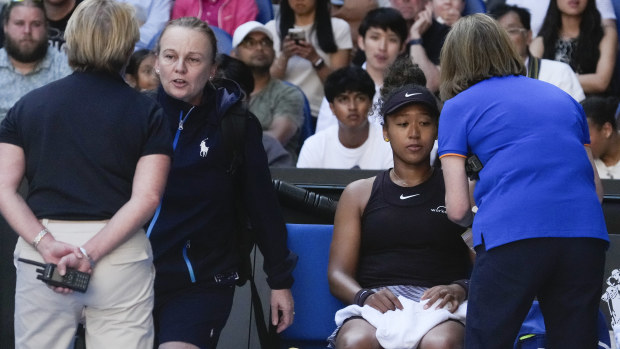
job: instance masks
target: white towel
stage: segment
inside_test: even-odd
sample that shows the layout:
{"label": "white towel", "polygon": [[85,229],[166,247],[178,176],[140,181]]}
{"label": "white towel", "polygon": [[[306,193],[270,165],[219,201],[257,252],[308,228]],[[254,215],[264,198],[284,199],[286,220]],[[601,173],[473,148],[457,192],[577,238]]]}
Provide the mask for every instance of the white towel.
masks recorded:
{"label": "white towel", "polygon": [[437,325],[449,319],[456,319],[464,324],[466,315],[467,301],[461,304],[454,314],[444,308],[438,309],[439,300],[435,302],[433,306],[428,309],[423,308],[428,300],[424,300],[419,303],[401,296],[397,296],[403,306],[403,310],[388,311],[384,314],[366,304],[363,308],[357,305],[351,305],[338,311],[335,316],[336,325],[340,327],[345,320],[353,316],[361,316],[377,329],[376,336],[382,347],[386,349],[415,349],[424,335],[431,329]]}

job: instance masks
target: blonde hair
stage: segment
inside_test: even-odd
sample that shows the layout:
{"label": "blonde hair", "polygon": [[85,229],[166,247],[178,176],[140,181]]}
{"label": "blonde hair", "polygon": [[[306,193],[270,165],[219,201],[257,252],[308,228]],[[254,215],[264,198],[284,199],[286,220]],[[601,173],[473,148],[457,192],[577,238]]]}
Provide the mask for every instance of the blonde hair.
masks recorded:
{"label": "blonde hair", "polygon": [[65,32],[67,52],[69,65],[77,71],[96,70],[119,73],[133,51],[136,43],[139,39],[139,24],[135,17],[135,11],[131,5],[124,3],[119,3],[113,0],[86,0],[79,5],[69,20]]}
{"label": "blonde hair", "polygon": [[506,32],[499,26],[495,20],[484,14],[475,14],[461,18],[455,23],[447,36],[441,51],[440,96],[444,101],[453,97],[473,85],[483,80],[496,76],[525,75],[526,71],[521,58],[512,44]]}

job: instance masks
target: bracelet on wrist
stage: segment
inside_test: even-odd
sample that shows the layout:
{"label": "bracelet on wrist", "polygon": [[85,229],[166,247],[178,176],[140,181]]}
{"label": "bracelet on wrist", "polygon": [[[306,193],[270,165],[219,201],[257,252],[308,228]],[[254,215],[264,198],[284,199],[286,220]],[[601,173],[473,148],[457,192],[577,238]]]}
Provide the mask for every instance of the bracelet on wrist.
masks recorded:
{"label": "bracelet on wrist", "polygon": [[419,39],[413,39],[407,42],[408,47],[409,46],[416,45],[422,45],[423,43],[423,39],[421,38],[417,38]]}
{"label": "bracelet on wrist", "polygon": [[43,228],[37,235],[34,239],[32,243],[33,246],[36,250],[38,246],[43,237],[47,234],[51,234],[47,228]]}
{"label": "bracelet on wrist", "polygon": [[92,270],[95,266],[95,263],[90,257],[86,251],[81,245],[79,248],[79,249],[82,254],[88,261],[90,265],[90,266]]}
{"label": "bracelet on wrist", "polygon": [[320,56],[317,60],[312,63],[314,68],[317,69],[321,68],[321,67],[325,64],[323,59]]}
{"label": "bracelet on wrist", "polygon": [[452,284],[455,284],[461,286],[465,291],[465,299],[469,298],[468,297],[469,287],[469,279],[460,279],[462,280],[457,280],[452,282]]}
{"label": "bracelet on wrist", "polygon": [[376,292],[373,291],[368,289],[361,288],[356,294],[354,298],[353,304],[355,304],[361,307],[363,307],[366,300],[369,297]]}

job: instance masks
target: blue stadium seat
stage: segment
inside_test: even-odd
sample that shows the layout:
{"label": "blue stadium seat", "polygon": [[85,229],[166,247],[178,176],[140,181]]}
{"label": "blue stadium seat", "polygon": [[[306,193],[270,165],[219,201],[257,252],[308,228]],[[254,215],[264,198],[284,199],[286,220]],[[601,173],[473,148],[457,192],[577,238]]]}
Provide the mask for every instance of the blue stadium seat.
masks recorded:
{"label": "blue stadium seat", "polygon": [[224,30],[218,27],[211,25],[208,26],[213,30],[217,41],[217,47],[218,53],[230,54],[232,47],[232,39],[231,35]]}
{"label": "blue stadium seat", "polygon": [[287,224],[289,249],[299,255],[299,261],[293,273],[295,280],[292,288],[292,292],[295,303],[295,316],[294,323],[287,329],[281,333],[281,348],[297,347],[306,349],[315,348],[324,348],[328,345],[326,339],[336,328],[334,320],[335,312],[346,306],[330,294],[327,278],[327,271],[329,252],[334,225],[300,224]]}
{"label": "blue stadium seat", "polygon": [[274,17],[273,7],[272,2],[271,0],[256,0],[256,2],[258,9],[258,14],[255,20],[264,24],[273,19]]}

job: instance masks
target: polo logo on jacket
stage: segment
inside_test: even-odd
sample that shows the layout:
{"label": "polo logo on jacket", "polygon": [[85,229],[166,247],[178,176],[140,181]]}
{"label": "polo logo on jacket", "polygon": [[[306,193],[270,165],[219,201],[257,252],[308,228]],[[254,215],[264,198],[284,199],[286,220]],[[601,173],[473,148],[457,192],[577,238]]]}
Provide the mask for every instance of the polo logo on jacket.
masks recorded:
{"label": "polo logo on jacket", "polygon": [[205,156],[206,158],[207,153],[209,149],[210,148],[206,146],[206,140],[209,138],[202,140],[200,144],[200,156],[204,158]]}

